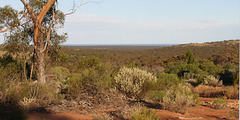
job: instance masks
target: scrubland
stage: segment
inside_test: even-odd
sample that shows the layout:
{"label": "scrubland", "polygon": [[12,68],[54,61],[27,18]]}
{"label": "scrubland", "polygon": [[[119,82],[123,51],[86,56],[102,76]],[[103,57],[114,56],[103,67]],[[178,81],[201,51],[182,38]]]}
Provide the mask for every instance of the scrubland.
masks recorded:
{"label": "scrubland", "polygon": [[[82,117],[82,119],[91,119],[99,120],[114,119],[150,120],[171,119],[238,119],[239,115],[239,111],[238,104],[234,104],[239,101],[239,40],[226,41],[209,43],[180,45],[150,49],[129,49],[125,50],[109,49],[84,49],[64,47],[60,50],[55,52],[49,51],[46,64],[47,84],[39,84],[36,80],[36,73],[35,66],[32,61],[32,56],[24,57],[20,54],[16,54],[5,51],[4,46],[1,46],[0,59],[0,119],[34,119],[35,113],[39,113],[43,114],[50,113],[69,113],[73,112],[79,115],[89,115],[87,118]],[[211,115],[201,114],[197,115],[196,108],[207,110],[214,111]],[[220,114],[221,110],[228,114]],[[163,113],[169,114],[169,116],[162,114]]]}

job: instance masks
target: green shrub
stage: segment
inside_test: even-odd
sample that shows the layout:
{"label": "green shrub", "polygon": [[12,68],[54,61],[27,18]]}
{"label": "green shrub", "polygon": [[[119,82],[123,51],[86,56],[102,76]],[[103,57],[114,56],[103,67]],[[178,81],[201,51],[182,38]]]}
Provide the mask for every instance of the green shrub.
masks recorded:
{"label": "green shrub", "polygon": [[184,77],[184,73],[192,73],[202,75],[207,74],[207,72],[206,72],[199,68],[199,67],[198,63],[193,64],[177,63],[169,63],[166,68],[165,72],[167,73],[176,74],[179,76],[177,77]]}
{"label": "green shrub", "polygon": [[139,69],[140,68],[128,68],[124,67],[120,69],[116,77],[115,75],[116,86],[119,91],[123,93],[127,96],[129,97],[133,97],[139,99],[141,99],[145,94],[146,93],[151,89],[152,89],[153,83],[155,83],[157,79],[156,77],[151,74],[153,73],[148,73],[147,71]]}
{"label": "green shrub", "polygon": [[21,78],[21,73],[16,73],[9,75],[8,70],[8,68],[0,67],[0,73],[1,71],[0,78],[0,102],[7,103],[14,105],[20,106],[25,109],[27,109],[34,105],[37,106],[45,106],[51,103],[55,103],[59,101],[61,97],[57,92],[58,83],[54,81],[49,80],[46,84],[43,85],[39,84],[35,81],[26,80]]}
{"label": "green shrub", "polygon": [[186,64],[184,63],[178,63],[172,62],[168,64],[167,65],[165,69],[166,74],[167,73],[174,74],[178,74],[179,78],[181,75],[181,73],[186,72]]}
{"label": "green shrub", "polygon": [[155,85],[154,83],[154,89],[157,90],[165,90],[173,86],[175,86],[179,84],[180,82],[180,81],[177,75],[176,74],[172,74],[162,73],[158,75],[157,76],[157,81]]}
{"label": "green shrub", "polygon": [[193,64],[195,60],[195,59],[190,49],[188,49],[187,53],[186,51],[186,55],[185,59],[188,65],[189,64]]}
{"label": "green shrub", "polygon": [[68,78],[70,74],[70,71],[66,68],[59,66],[52,68],[53,75],[56,76],[57,79],[61,81],[63,81],[67,80],[67,76]]}
{"label": "green shrub", "polygon": [[[197,63],[193,64],[187,64],[185,70],[186,72],[190,73],[201,74],[199,75],[207,74],[207,72],[202,70],[202,69],[199,68],[199,64]],[[184,73],[185,73],[185,72],[184,71]],[[184,75],[184,74],[183,73],[183,75]]]}
{"label": "green shrub", "polygon": [[203,83],[205,76],[206,75],[200,75],[197,79],[196,85],[197,84],[198,85],[203,84]]}
{"label": "green shrub", "polygon": [[163,101],[163,97],[166,95],[166,91],[160,90],[159,91],[157,90],[153,91],[150,91],[148,94],[148,98],[154,101],[162,102]]}
{"label": "green shrub", "polygon": [[160,103],[163,105],[164,109],[181,113],[185,113],[188,107],[189,107],[195,104],[196,102],[194,95],[191,91],[189,87],[185,85],[181,84],[177,85],[179,86],[169,88],[166,92],[166,94],[163,98],[163,101]]}
{"label": "green shrub", "polygon": [[184,77],[183,78],[188,80],[191,79],[197,79],[200,75],[201,74],[190,73],[186,73],[188,72],[184,73]]}
{"label": "green shrub", "polygon": [[2,97],[1,101],[5,103],[10,103],[16,105],[18,105],[25,109],[27,109],[34,105],[34,106],[38,106],[43,107],[48,105],[51,103],[57,103],[62,98],[61,95],[57,94],[57,83],[55,82],[51,82],[51,81],[45,84],[41,84],[28,81],[19,82],[17,81],[13,81],[15,82],[10,82],[7,89],[5,89],[4,94]]}
{"label": "green shrub", "polygon": [[68,54],[64,53],[62,50],[58,49],[57,50],[52,47],[48,48],[50,49],[48,52],[49,57],[50,55],[51,61],[52,62],[66,62],[70,59],[69,58]]}
{"label": "green shrub", "polygon": [[106,69],[102,67],[104,66],[99,66],[99,68],[95,69],[92,68],[83,70],[81,73],[82,75],[83,85],[85,89],[92,89],[92,90],[96,89],[97,91],[101,91],[101,90],[110,88],[112,84],[112,79],[111,79],[109,71],[105,70]]}
{"label": "green shrub", "polygon": [[81,94],[83,87],[83,82],[82,75],[77,73],[74,73],[70,75],[69,78],[69,79],[66,83],[67,88],[68,92],[69,93],[73,96],[78,96],[80,92]]}
{"label": "green shrub", "polygon": [[235,110],[237,109],[230,111],[231,117],[239,118],[239,110]]}
{"label": "green shrub", "polygon": [[226,107],[226,101],[224,99],[220,98],[217,98],[213,100],[213,105],[214,105],[216,109],[221,109],[225,107]]}
{"label": "green shrub", "polygon": [[237,72],[236,73],[233,77],[233,85],[239,85],[239,71]]}
{"label": "green shrub", "polygon": [[[25,89],[28,91],[28,95],[23,97],[20,101],[24,101],[24,98],[29,100],[30,101],[35,99],[35,102],[33,104],[41,107],[45,107],[50,104],[55,104],[59,102],[63,97],[63,96],[57,93],[58,82],[52,81],[47,81],[49,82],[44,84],[34,83],[30,82],[29,89]],[[29,84],[29,83],[25,83],[28,84]]]}
{"label": "green shrub", "polygon": [[132,115],[131,120],[160,120],[160,116],[159,118],[155,113],[150,110],[146,109],[148,108],[143,108],[141,111],[137,112]]}
{"label": "green shrub", "polygon": [[199,67],[199,68],[208,73],[209,74],[216,76],[220,73],[224,71],[223,70],[220,66],[216,65],[211,61],[206,60],[202,60],[201,62],[200,60]]}
{"label": "green shrub", "polygon": [[201,102],[199,98],[199,94],[193,94],[193,97],[195,101],[195,104],[199,104]]}
{"label": "green shrub", "polygon": [[101,63],[99,59],[100,58],[98,58],[94,56],[91,56],[93,57],[83,59],[79,64],[78,67],[79,69],[92,68],[99,65]]}
{"label": "green shrub", "polygon": [[82,66],[78,71],[77,73],[74,73],[69,76],[69,80],[65,82],[67,83],[66,84],[68,92],[69,93],[73,96],[77,97],[83,90],[87,91],[90,93],[94,93],[94,94],[110,88],[112,87],[112,83],[111,72],[110,67],[111,69],[111,65],[104,63],[99,62],[99,63],[93,66],[92,65],[92,61],[91,64],[81,64],[85,66],[85,67]]}

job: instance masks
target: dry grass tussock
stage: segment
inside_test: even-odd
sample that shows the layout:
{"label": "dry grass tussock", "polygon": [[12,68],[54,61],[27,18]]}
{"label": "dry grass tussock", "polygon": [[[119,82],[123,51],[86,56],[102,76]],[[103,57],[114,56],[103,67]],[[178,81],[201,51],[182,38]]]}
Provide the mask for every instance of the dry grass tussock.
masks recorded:
{"label": "dry grass tussock", "polygon": [[199,94],[200,97],[223,97],[226,91],[227,91],[227,87],[216,87],[204,85],[200,85],[194,88],[192,88],[193,93]]}
{"label": "dry grass tussock", "polygon": [[226,92],[225,95],[227,98],[232,99],[239,99],[239,85],[234,85],[236,86],[230,86],[228,87]]}

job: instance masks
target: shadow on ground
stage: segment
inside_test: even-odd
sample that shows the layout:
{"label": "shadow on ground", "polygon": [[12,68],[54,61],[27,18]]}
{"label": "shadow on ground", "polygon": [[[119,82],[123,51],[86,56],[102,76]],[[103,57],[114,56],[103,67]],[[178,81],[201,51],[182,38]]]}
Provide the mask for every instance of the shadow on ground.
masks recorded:
{"label": "shadow on ground", "polygon": [[12,105],[8,105],[6,104],[0,103],[0,120],[27,120],[28,118],[28,116],[26,112],[21,109],[17,107],[13,107]]}

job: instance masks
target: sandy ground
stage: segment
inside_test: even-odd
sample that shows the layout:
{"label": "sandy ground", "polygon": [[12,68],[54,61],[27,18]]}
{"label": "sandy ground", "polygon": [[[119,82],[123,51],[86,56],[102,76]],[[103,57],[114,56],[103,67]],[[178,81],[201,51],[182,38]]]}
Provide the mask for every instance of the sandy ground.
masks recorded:
{"label": "sandy ground", "polygon": [[[211,101],[215,100],[213,99],[215,98],[200,98],[201,102],[199,105],[189,108],[187,113],[183,114],[176,113],[165,110],[154,109],[157,115],[163,120],[238,120],[238,118],[234,117],[234,116],[231,112],[235,107],[235,109],[239,107],[239,100],[228,100],[229,105],[230,104],[233,104],[234,107],[229,107],[224,109],[216,109],[212,106],[211,105]],[[41,113],[31,113],[30,116],[29,120],[92,120],[95,115],[86,113],[87,114],[78,114],[73,112],[69,112],[67,113],[54,113],[49,114]],[[100,115],[102,114],[97,114]]]}

